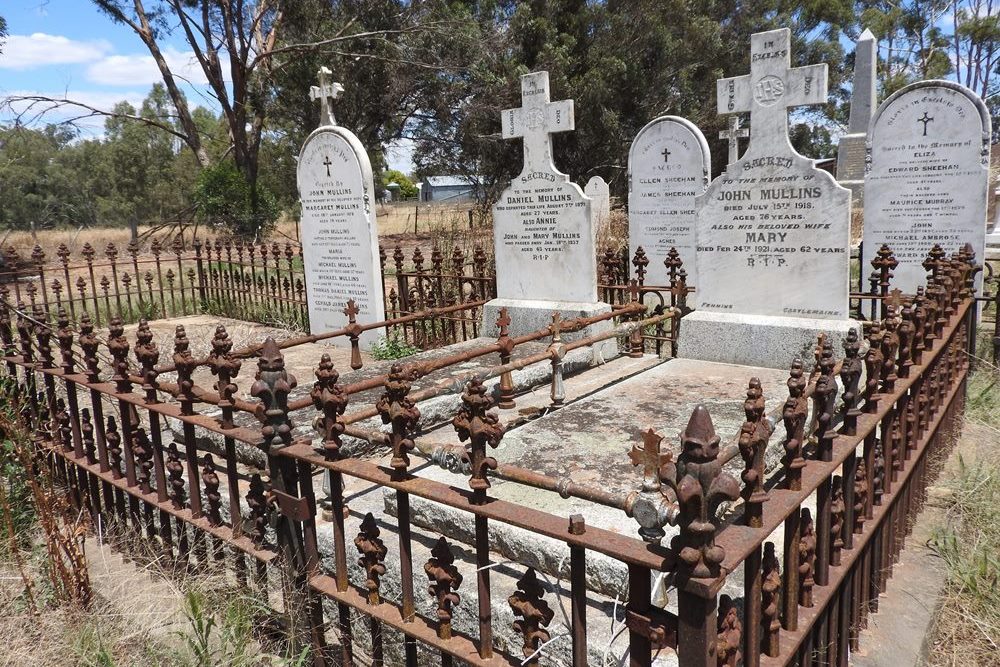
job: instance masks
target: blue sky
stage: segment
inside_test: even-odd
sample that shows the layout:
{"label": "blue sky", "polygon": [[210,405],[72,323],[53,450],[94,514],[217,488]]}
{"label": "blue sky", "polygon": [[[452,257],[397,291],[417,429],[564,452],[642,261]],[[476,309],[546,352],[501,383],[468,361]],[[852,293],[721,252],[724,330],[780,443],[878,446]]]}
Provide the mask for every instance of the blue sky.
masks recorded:
{"label": "blue sky", "polygon": [[[0,96],[40,94],[77,100],[102,109],[110,109],[116,101],[125,100],[137,106],[159,79],[159,72],[141,41],[126,27],[115,24],[86,0],[5,0],[0,11],[7,20],[9,36],[0,61]],[[204,94],[204,79],[183,39],[168,39],[163,42],[166,56],[177,73],[191,81],[187,91],[190,103],[210,105]],[[85,132],[99,134],[103,123],[99,119],[84,123]],[[61,112],[52,114],[51,119],[56,120],[67,115]]]}
{"label": "blue sky", "polygon": [[[75,100],[108,111],[117,101],[125,100],[138,107],[154,83],[162,81],[159,72],[143,43],[128,27],[118,25],[96,9],[89,0],[2,0],[0,12],[7,20],[9,37],[0,58],[0,97],[37,94]],[[191,105],[203,105],[217,111],[217,107],[206,93],[204,77],[182,35],[160,39],[161,47],[175,74],[188,81],[185,92]],[[390,147],[388,154],[390,167],[407,171],[412,170],[412,149],[407,142],[404,146]],[[93,118],[79,123],[84,135],[99,136],[103,131],[103,119]],[[57,121],[76,114],[69,110],[58,110],[46,115],[45,120]],[[0,122],[11,121],[9,112],[0,115]]]}

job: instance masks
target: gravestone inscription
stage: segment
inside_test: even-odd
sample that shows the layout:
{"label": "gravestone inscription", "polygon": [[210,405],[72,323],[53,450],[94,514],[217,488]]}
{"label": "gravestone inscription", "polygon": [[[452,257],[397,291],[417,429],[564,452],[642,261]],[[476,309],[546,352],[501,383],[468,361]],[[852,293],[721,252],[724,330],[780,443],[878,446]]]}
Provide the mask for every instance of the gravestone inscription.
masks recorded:
{"label": "gravestone inscription", "polygon": [[[364,324],[384,320],[384,299],[382,289],[374,199],[373,175],[369,159],[359,139],[351,132],[335,124],[331,105],[343,89],[339,84],[326,82],[330,71],[324,67],[319,72],[320,84],[310,89],[311,98],[321,100],[321,124],[305,141],[300,152],[297,168],[297,181],[302,211],[300,224],[311,333],[318,334],[342,328],[350,320],[345,311],[350,300],[354,301],[358,323]],[[378,329],[363,332],[360,339],[363,347],[368,348],[385,330]],[[330,339],[333,344],[350,344],[346,336]]]}
{"label": "gravestone inscription", "polygon": [[870,267],[870,262],[882,244],[888,244],[900,264],[894,269],[893,286],[911,294],[927,276],[922,264],[932,246],[938,244],[950,254],[970,242],[978,257],[984,257],[991,126],[989,113],[983,101],[968,88],[949,81],[922,81],[903,88],[884,101],[876,113],[868,138],[869,169],[865,180],[863,267]]}
{"label": "gravestone inscription", "polygon": [[[746,153],[710,184],[706,192],[698,197],[695,302],[696,311],[684,319],[688,343],[681,346],[682,355],[709,360],[786,368],[793,356],[807,354],[818,332],[844,335],[852,324],[848,317],[850,191],[838,185],[830,174],[814,167],[814,161],[795,153],[788,139],[788,108],[827,102],[827,64],[790,67],[790,31],[784,29],[755,34],[751,36],[750,74],[717,81],[719,114],[750,113],[752,132]],[[781,359],[772,354],[772,350],[781,350]]]}
{"label": "gravestone inscription", "polygon": [[610,191],[609,186],[601,176],[594,176],[587,183],[584,189],[584,193],[592,199],[592,211],[594,218],[594,224],[595,228],[599,228],[599,226],[608,222],[610,218]]}
{"label": "gravestone inscription", "polygon": [[688,285],[698,285],[695,255],[696,196],[704,192],[710,177],[710,151],[704,135],[694,124],[680,117],[664,116],[649,122],[636,136],[629,151],[629,247],[631,257],[641,245],[649,261],[646,284],[667,285],[668,277],[664,260],[671,247],[676,248],[688,274]]}
{"label": "gravestone inscription", "polygon": [[[534,72],[521,77],[522,108],[502,111],[502,136],[506,139],[521,138],[523,142],[523,168],[503,192],[493,208],[497,285],[497,298],[487,304],[483,312],[483,332],[488,336],[496,334],[496,319],[501,308],[507,309],[511,322],[509,332],[513,335],[535,330],[550,323],[554,312],[559,312],[564,319],[610,312],[610,306],[597,301],[596,231],[592,214],[592,200],[553,164],[551,134],[574,129],[573,100],[550,102],[548,72]],[[594,334],[611,326],[608,322],[602,322],[572,334],[564,335],[564,339]],[[615,354],[614,340],[600,347],[605,354]]]}
{"label": "gravestone inscription", "polygon": [[569,177],[558,170],[553,163],[551,133],[573,130],[574,122],[572,99],[550,103],[548,72],[537,72],[521,76],[522,108],[502,111],[502,134],[505,139],[523,138],[524,161],[522,171],[503,192],[493,208],[498,298],[576,302],[595,302],[597,298],[595,235],[591,214],[591,201]]}

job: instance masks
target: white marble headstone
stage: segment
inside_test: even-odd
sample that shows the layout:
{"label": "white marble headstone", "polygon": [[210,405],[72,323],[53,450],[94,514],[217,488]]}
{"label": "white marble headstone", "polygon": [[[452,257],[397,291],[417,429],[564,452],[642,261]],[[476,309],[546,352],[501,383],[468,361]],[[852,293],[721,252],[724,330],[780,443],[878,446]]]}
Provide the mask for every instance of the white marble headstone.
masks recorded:
{"label": "white marble headstone", "polygon": [[493,209],[498,299],[588,303],[597,302],[597,283],[595,233],[591,211],[592,202],[568,176],[557,169],[553,163],[551,133],[573,130],[573,100],[549,102],[548,72],[535,72],[521,77],[522,108],[502,111],[502,135],[504,139],[523,138],[524,162],[521,172],[503,192]]}
{"label": "white marble headstone", "polygon": [[[318,334],[342,328],[349,320],[344,311],[352,298],[357,309],[357,321],[363,324],[384,320],[384,300],[379,259],[372,170],[366,151],[358,138],[345,128],[333,125],[333,115],[328,101],[343,89],[338,84],[328,85],[321,69],[321,85],[312,89],[313,98],[322,100],[321,126],[311,133],[302,146],[297,167],[297,181],[302,211],[300,224],[311,333]],[[367,349],[385,330],[378,329],[364,332],[361,337],[361,345]],[[349,344],[349,338],[339,337],[330,340],[334,344]]]}
{"label": "white marble headstone", "polygon": [[827,68],[826,64],[790,68],[790,31],[784,29],[755,34],[751,37],[751,75],[718,80],[718,110],[721,115],[750,111],[752,129],[748,151],[713,182],[697,200],[698,216],[697,272],[695,307],[700,311],[797,318],[846,320],[848,313],[850,191],[837,184],[833,177],[793,150],[788,139],[788,108],[827,102]]}
{"label": "white marble headstone", "polygon": [[654,119],[640,130],[632,144],[629,154],[629,257],[633,257],[641,245],[649,261],[645,281],[647,285],[666,285],[669,277],[664,261],[671,247],[676,248],[687,272],[689,285],[698,286],[698,279],[695,258],[696,197],[706,190],[711,172],[709,147],[703,133],[691,122],[676,116],[665,116]]}
{"label": "white marble headstone", "polygon": [[870,262],[883,243],[893,250],[899,264],[893,271],[892,285],[910,294],[925,282],[926,272],[921,265],[933,245],[938,244],[950,254],[970,242],[980,260],[984,256],[991,128],[990,116],[983,101],[968,88],[949,81],[922,81],[903,88],[884,101],[877,111],[868,134],[868,172],[865,178],[863,272],[871,271]]}
{"label": "white marble headstone", "polygon": [[599,226],[608,222],[610,218],[610,191],[609,186],[601,176],[594,176],[589,180],[584,188],[584,193],[592,199],[592,211],[594,218],[594,224],[595,228],[599,228]]}

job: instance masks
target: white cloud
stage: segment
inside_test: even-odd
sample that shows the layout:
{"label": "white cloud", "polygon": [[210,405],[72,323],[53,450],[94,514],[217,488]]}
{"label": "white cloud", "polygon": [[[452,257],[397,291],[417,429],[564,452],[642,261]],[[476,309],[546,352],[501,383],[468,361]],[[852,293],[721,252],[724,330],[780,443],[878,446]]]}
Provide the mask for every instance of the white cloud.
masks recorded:
{"label": "white cloud", "polygon": [[77,64],[97,61],[113,49],[111,44],[104,40],[80,41],[61,36],[42,33],[36,33],[29,35],[10,35],[0,56],[0,69],[25,70],[52,65]]}
{"label": "white cloud", "polygon": [[[102,85],[151,85],[162,81],[162,76],[152,55],[132,54],[134,55],[111,55],[89,65],[86,71],[87,80]],[[163,50],[164,57],[175,76],[194,85],[203,85],[208,83],[203,71],[192,51],[181,51],[171,48]],[[228,72],[228,61],[224,60],[222,64],[223,72]]]}

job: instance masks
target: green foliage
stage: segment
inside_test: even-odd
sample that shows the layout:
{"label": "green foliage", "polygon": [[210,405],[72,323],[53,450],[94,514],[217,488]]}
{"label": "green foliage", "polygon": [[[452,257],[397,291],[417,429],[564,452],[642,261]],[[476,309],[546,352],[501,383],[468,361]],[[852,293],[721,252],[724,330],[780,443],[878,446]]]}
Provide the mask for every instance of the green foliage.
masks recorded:
{"label": "green foliage", "polygon": [[223,161],[203,169],[198,176],[193,197],[197,212],[204,222],[221,227],[235,235],[247,238],[266,238],[278,217],[280,211],[273,195],[261,185],[254,188],[232,162]]}
{"label": "green foliage", "polygon": [[84,667],[117,667],[113,653],[106,644],[100,629],[89,625],[84,627],[75,641],[73,647],[79,661],[78,664]]}
{"label": "green foliage", "polygon": [[798,123],[791,127],[789,133],[789,139],[792,146],[797,152],[807,157],[815,159],[822,159],[836,156],[836,147],[831,138],[829,129],[820,125],[811,125],[807,123]]}
{"label": "green foliage", "polygon": [[390,169],[383,172],[381,184],[383,188],[388,188],[390,183],[396,183],[399,187],[399,196],[406,199],[411,199],[416,197],[418,193],[417,187],[406,175],[399,171]]}
{"label": "green foliage", "polygon": [[402,337],[397,334],[392,334],[380,338],[373,343],[370,352],[373,358],[377,360],[389,360],[402,358],[410,356],[419,352],[419,349],[411,345]]}

